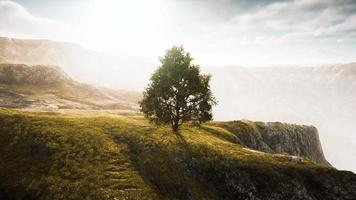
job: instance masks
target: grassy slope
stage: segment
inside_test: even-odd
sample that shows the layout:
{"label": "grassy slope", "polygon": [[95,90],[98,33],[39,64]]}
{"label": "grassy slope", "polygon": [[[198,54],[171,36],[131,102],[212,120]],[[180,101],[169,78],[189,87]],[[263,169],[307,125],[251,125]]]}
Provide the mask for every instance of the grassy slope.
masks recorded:
{"label": "grassy slope", "polygon": [[[94,87],[94,86],[78,82],[72,79],[59,67],[42,65],[35,65],[31,66],[23,64],[0,63],[0,96],[4,93],[7,101],[11,101],[11,96],[5,95],[9,93],[15,94],[19,99],[12,99],[13,105],[4,107],[19,108],[28,107],[27,103],[32,102],[50,104],[54,104],[61,108],[96,108],[127,109],[131,109],[136,106],[141,96],[138,92]],[[25,102],[18,104],[21,99]]]}
{"label": "grassy slope", "polygon": [[242,148],[231,141],[232,133],[220,127],[209,124],[201,128],[183,127],[180,136],[173,135],[168,127],[157,127],[149,124],[139,116],[119,116],[112,114],[90,114],[84,115],[49,113],[32,113],[0,109],[0,198],[35,199],[133,199],[194,199],[245,199],[252,193],[263,199],[272,197],[289,198],[302,189],[317,197],[327,197],[331,195],[341,195],[336,192],[329,194],[328,188],[333,186],[324,183],[324,179],[332,181],[337,180],[339,185],[346,187],[355,187],[356,179],[351,173],[341,172],[306,160],[302,162],[292,162],[289,156],[256,152]]}

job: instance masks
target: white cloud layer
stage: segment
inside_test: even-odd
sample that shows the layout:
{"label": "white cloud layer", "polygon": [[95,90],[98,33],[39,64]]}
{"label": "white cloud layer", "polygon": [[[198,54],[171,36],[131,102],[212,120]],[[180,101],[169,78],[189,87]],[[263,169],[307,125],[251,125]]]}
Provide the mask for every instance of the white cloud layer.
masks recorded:
{"label": "white cloud layer", "polygon": [[73,34],[70,30],[69,26],[52,20],[38,17],[36,17],[30,13],[22,6],[17,3],[10,1],[4,0],[0,0],[0,36],[4,36],[26,38],[38,38],[55,39],[60,40],[67,39]]}
{"label": "white cloud layer", "polygon": [[355,38],[356,30],[356,3],[352,1],[340,1],[303,0],[299,1],[288,1],[272,3],[266,6],[257,8],[252,12],[237,14],[230,19],[228,23],[225,24],[226,28],[230,28],[232,34],[239,32],[257,31],[256,35],[262,35],[271,34],[275,36],[279,36],[280,41],[288,41],[294,39],[318,39],[324,37],[328,37],[334,39],[342,39],[346,40]]}

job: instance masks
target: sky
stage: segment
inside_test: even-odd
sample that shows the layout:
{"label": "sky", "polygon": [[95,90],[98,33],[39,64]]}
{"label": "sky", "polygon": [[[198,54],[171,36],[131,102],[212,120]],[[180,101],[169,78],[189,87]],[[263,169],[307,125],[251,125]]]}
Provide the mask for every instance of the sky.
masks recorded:
{"label": "sky", "polygon": [[218,0],[134,0],[127,1],[116,0],[57,0],[18,0],[12,1],[0,0],[0,36],[20,38],[35,38],[74,42],[93,50],[123,55],[133,55],[154,61],[173,45],[183,45],[192,55],[197,63],[201,65],[235,65],[254,66],[277,65],[311,65],[333,63],[347,63],[356,61],[356,0],[302,0],[298,1]]}

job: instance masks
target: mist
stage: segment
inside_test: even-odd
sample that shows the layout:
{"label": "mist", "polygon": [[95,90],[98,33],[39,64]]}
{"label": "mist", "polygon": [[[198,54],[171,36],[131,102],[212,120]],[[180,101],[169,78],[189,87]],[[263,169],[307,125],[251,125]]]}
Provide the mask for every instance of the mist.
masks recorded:
{"label": "mist", "polygon": [[264,121],[277,121],[301,124],[312,125],[318,128],[320,138],[325,155],[327,159],[331,164],[339,169],[356,170],[356,142],[356,136],[355,132],[356,128],[356,63],[345,65],[335,65],[312,67],[291,67],[286,66],[258,68],[251,68],[231,66],[225,67],[205,68],[213,75],[212,82],[212,88],[219,101],[219,105],[214,108],[214,116],[216,120],[227,120],[246,119]]}

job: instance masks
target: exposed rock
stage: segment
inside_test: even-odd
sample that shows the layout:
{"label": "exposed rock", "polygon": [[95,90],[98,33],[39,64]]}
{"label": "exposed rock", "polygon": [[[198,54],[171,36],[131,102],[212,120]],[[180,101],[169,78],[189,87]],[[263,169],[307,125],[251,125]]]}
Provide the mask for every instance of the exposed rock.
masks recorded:
{"label": "exposed rock", "polygon": [[[237,143],[252,149],[270,153],[285,153],[300,157],[305,157],[321,164],[330,165],[328,161],[325,159],[319,138],[318,132],[316,128],[312,126],[300,125],[275,122],[267,122],[269,123],[247,121],[246,119],[241,121],[234,121],[222,123],[216,123],[221,127],[225,128],[235,134]],[[301,158],[291,157],[291,160],[297,161]]]}
{"label": "exposed rock", "polygon": [[46,85],[60,84],[66,82],[72,81],[70,78],[60,67],[54,66],[35,65],[31,66],[23,64],[0,64],[0,83],[5,84],[15,84],[24,85],[28,84],[35,85],[43,85],[48,84]]}

